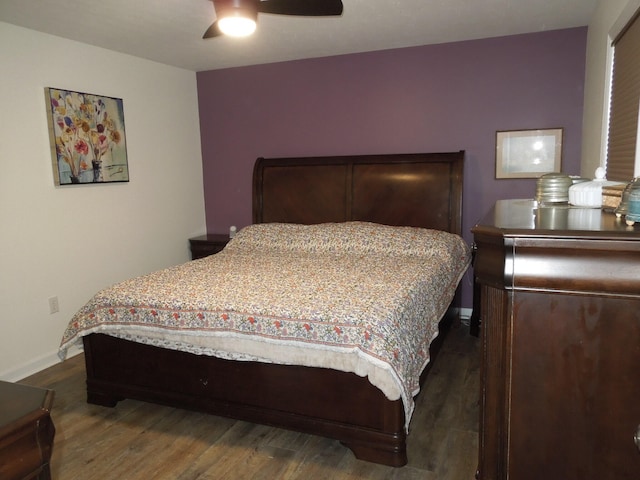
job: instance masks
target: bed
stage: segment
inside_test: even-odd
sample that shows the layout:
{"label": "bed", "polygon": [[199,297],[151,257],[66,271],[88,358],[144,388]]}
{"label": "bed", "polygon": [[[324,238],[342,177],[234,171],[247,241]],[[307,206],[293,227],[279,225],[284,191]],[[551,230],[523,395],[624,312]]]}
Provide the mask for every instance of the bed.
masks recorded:
{"label": "bed", "polygon": [[[335,438],[352,450],[358,459],[399,467],[407,463],[406,445],[415,398],[446,333],[459,316],[459,281],[469,265],[470,251],[460,236],[464,151],[443,153],[291,158],[258,158],[253,171],[253,224],[241,230],[221,253],[117,284],[98,293],[72,318],[61,342],[61,356],[72,345],[82,341],[85,353],[88,403],[112,407],[127,398],[190,409]],[[435,300],[425,303],[424,294]],[[381,326],[372,322],[379,315]]]}

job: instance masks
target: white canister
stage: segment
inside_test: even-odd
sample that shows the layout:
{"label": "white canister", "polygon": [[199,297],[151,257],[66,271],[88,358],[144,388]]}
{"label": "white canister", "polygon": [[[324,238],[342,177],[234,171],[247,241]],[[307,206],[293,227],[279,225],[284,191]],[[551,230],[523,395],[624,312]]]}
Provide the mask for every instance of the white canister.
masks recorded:
{"label": "white canister", "polygon": [[596,178],[592,181],[579,183],[572,185],[569,189],[569,203],[574,206],[594,208],[601,208],[603,200],[603,187],[606,186],[616,185],[620,183],[605,180],[605,170],[601,167],[597,167],[595,174]]}

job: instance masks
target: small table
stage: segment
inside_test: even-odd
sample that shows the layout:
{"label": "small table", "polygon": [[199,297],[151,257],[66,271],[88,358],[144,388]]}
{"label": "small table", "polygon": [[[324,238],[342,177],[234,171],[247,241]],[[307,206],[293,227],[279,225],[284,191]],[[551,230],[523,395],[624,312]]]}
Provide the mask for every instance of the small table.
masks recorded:
{"label": "small table", "polygon": [[55,432],[55,428],[50,416],[54,396],[54,392],[50,390],[23,385],[0,381],[0,480],[27,479],[49,480],[51,476],[50,471],[50,462]]}
{"label": "small table", "polygon": [[193,260],[214,254],[222,251],[228,242],[230,241],[229,234],[207,234],[189,239]]}

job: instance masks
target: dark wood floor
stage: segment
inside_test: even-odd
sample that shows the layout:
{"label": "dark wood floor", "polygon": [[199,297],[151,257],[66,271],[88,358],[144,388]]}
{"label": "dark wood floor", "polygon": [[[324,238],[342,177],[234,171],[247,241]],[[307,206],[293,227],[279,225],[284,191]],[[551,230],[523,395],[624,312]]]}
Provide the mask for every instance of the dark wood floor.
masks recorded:
{"label": "dark wood floor", "polygon": [[85,403],[83,355],[78,356],[25,379],[21,383],[54,389],[56,393],[52,415],[56,428],[52,465],[53,480],[129,480],[178,479],[182,480],[233,479],[333,480],[366,479],[472,480],[476,470],[478,442],[479,349],[478,338],[469,336],[467,327],[462,326],[451,331],[418,399],[408,442],[409,465],[401,468],[386,467],[356,460],[352,453],[337,441],[188,411],[126,400],[111,409]]}

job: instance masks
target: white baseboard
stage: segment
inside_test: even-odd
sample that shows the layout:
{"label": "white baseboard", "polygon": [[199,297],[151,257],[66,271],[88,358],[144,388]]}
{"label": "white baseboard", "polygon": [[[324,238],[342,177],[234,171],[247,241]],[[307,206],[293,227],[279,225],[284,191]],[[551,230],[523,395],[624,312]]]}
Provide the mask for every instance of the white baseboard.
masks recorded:
{"label": "white baseboard", "polygon": [[460,311],[460,320],[463,325],[468,326],[470,325],[470,320],[473,310],[474,309],[468,308],[461,308]]}
{"label": "white baseboard", "polygon": [[[17,368],[4,372],[0,373],[0,379],[10,382],[18,382],[23,379],[61,362],[61,360],[56,351],[38,358]],[[75,346],[70,347],[67,353],[67,358],[70,358],[83,352],[82,347],[73,345]]]}

